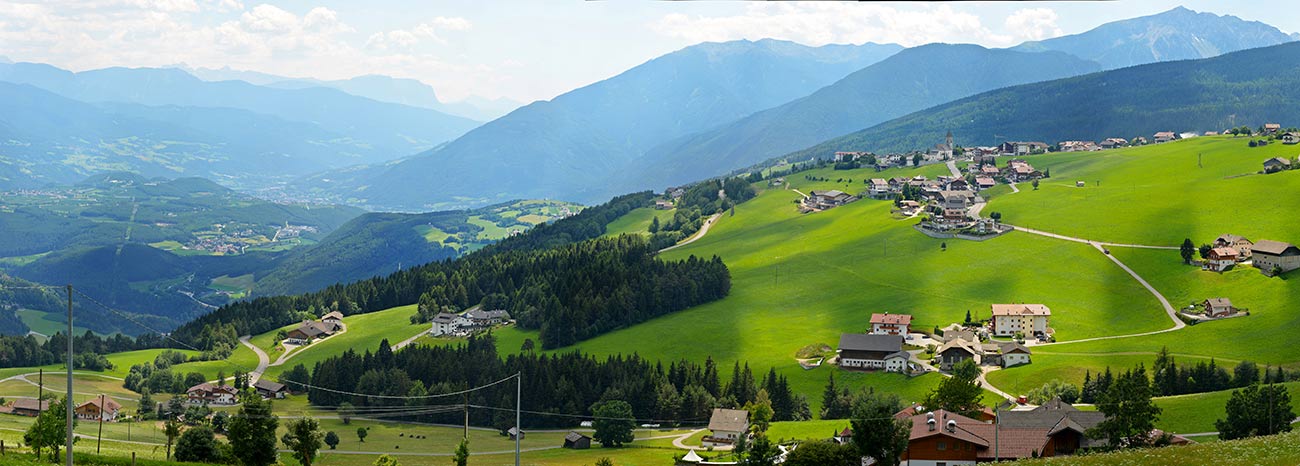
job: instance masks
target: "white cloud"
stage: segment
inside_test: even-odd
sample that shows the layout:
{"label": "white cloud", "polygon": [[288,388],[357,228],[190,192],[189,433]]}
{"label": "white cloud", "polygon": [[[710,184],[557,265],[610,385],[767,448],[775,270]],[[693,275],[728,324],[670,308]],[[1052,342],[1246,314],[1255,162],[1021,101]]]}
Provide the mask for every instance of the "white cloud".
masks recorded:
{"label": "white cloud", "polygon": [[1054,10],[1048,8],[1019,9],[1006,18],[1005,25],[1008,32],[1014,34],[1018,37],[1027,40],[1041,40],[1059,36],[1063,34],[1062,29],[1057,25],[1058,15]]}
{"label": "white cloud", "polygon": [[427,22],[419,24],[409,29],[400,29],[374,33],[367,38],[366,46],[375,50],[402,49],[409,48],[427,39],[440,44],[446,44],[447,40],[439,34],[444,31],[465,31],[472,28],[472,23],[467,19],[460,17],[444,17],[438,16]]}
{"label": "white cloud", "polygon": [[752,4],[740,15],[715,17],[670,14],[650,23],[649,28],[661,34],[685,39],[691,42],[771,38],[784,39],[815,46],[836,43],[889,42],[910,46],[934,42],[974,42],[997,46],[1009,45],[1013,38],[993,31],[983,25],[977,15],[954,10],[949,5],[929,6],[912,9],[904,9],[886,5],[845,3],[769,4]]}

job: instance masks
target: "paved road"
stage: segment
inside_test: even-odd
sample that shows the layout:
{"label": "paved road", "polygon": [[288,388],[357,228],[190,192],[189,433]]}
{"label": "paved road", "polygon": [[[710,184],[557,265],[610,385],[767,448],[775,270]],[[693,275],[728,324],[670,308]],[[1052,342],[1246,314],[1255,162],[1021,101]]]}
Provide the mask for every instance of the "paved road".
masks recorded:
{"label": "paved road", "polygon": [[415,340],[425,335],[426,335],[425,331],[420,333],[405,340],[396,344],[391,346],[391,349],[394,351],[398,350],[413,343]]}
{"label": "paved road", "polygon": [[1020,191],[1017,186],[1016,183],[1010,183],[1009,185],[1014,193],[1019,193]]}
{"label": "paved road", "polygon": [[[1100,251],[1113,262],[1127,272],[1157,298],[1168,315],[1174,323],[1174,327],[1165,331],[1175,330],[1183,328],[1187,325],[1177,316],[1177,311],[1164,296],[1144,279],[1113,255],[1106,252],[1104,248],[1099,244],[1093,243],[1093,247]],[[1163,332],[1154,332],[1158,334]]]}
{"label": "paved road", "polygon": [[800,195],[805,199],[809,197],[808,195],[796,189],[792,189],[790,190]]}
{"label": "paved road", "polygon": [[707,219],[696,234],[682,242],[679,243],[660,250],[660,253],[669,251],[692,243],[704,237],[715,222],[719,219],[722,214],[715,214]]}
{"label": "paved road", "polygon": [[1011,225],[1017,230],[1033,234],[1092,245],[1149,249],[1170,250],[1179,250],[1178,246],[1161,246],[1124,243],[1118,243],[1097,241],[1074,237],[1052,233],[1021,226],[1017,226]]}
{"label": "paved road", "polygon": [[955,161],[950,160],[946,164],[952,175],[953,176],[958,178],[962,178],[962,175],[960,171],[957,167]]}
{"label": "paved road", "polygon": [[254,351],[257,355],[259,360],[257,368],[249,374],[249,380],[254,381],[258,380],[260,376],[266,369],[269,365],[269,356],[262,350],[249,342],[251,335],[247,335],[239,338],[240,343]]}
{"label": "paved road", "polygon": [[999,395],[1008,400],[1014,400],[1018,398],[1001,390],[994,386],[986,380],[987,373],[992,371],[1002,369],[999,367],[981,366],[981,373],[977,379],[976,379],[982,387]]}

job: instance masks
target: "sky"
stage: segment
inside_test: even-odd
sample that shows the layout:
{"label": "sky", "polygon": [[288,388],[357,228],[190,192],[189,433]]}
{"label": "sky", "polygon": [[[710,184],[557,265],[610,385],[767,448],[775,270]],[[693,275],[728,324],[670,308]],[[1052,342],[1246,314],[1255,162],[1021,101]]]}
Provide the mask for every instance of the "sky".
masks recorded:
{"label": "sky", "polygon": [[0,0],[0,55],[15,61],[41,62],[77,71],[115,66],[138,67],[185,66],[247,70],[293,77],[342,79],[370,73],[417,79],[433,87],[444,102],[473,96],[529,102],[546,99],[617,74],[653,58],[699,42],[775,38],[816,46],[832,43],[897,43],[908,47],[933,42],[972,43],[994,47],[1082,32],[1107,22],[1162,12],[1177,6],[1268,23],[1288,33],[1300,31],[1300,15],[1278,15],[1275,2],[1260,0],[1137,0],[1057,2],[693,2],[541,0],[498,1],[478,0],[316,1],[281,0]]}

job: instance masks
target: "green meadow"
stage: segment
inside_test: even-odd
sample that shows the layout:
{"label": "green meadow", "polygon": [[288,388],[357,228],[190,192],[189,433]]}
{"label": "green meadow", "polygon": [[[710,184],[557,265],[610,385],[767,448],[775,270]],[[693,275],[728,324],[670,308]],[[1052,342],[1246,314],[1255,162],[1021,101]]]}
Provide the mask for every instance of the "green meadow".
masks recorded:
{"label": "green meadow", "polygon": [[[358,352],[374,351],[383,339],[387,339],[391,346],[428,330],[428,324],[411,324],[410,317],[416,313],[416,305],[408,305],[371,313],[348,316],[342,320],[348,329],[344,332],[319,341],[295,351],[282,365],[268,367],[265,376],[274,377],[298,364],[302,364],[310,369],[318,362],[352,349]],[[257,366],[254,359],[253,367]]]}
{"label": "green meadow", "polygon": [[660,210],[649,207],[641,207],[633,210],[612,222],[606,226],[606,236],[616,236],[622,234],[649,234],[649,228],[654,218],[658,218],[662,224],[673,218],[676,210]]}
{"label": "green meadow", "polygon": [[[818,170],[786,176],[791,188],[772,188],[736,208],[735,216],[724,215],[705,238],[664,255],[668,261],[693,255],[722,257],[732,272],[732,291],[725,299],[615,331],[578,344],[578,348],[595,354],[636,353],[654,358],[701,360],[710,356],[727,368],[735,361],[747,361],[760,372],[775,367],[818,406],[821,389],[831,371],[856,383],[899,393],[906,400],[918,400],[936,380],[910,379],[892,374],[851,374],[829,367],[804,371],[793,358],[801,346],[813,343],[837,344],[840,333],[864,331],[872,312],[910,313],[915,316],[914,326],[920,330],[962,321],[968,309],[975,318],[988,317],[989,304],[1004,302],[1041,302],[1053,308],[1053,326],[1062,340],[1110,335],[1120,328],[1151,332],[1170,325],[1155,299],[1103,255],[1086,245],[1017,233],[982,242],[931,239],[913,230],[914,219],[897,220],[890,214],[891,202],[865,200],[815,214],[799,214],[795,204],[799,197],[795,190],[832,189],[859,192],[868,178],[910,175],[916,171]],[[499,333],[502,351],[513,352],[532,333],[510,328]],[[928,177],[948,173],[942,164],[921,168]]]}
{"label": "green meadow", "polygon": [[[1295,217],[1278,212],[1300,212],[1300,198],[1281,194],[1300,190],[1300,170],[1261,175],[1263,161],[1273,157],[1297,158],[1300,147],[1278,143],[1250,149],[1247,138],[1215,136],[1117,150],[1039,155],[1025,158],[1040,170],[1050,170],[1051,178],[1043,180],[1038,191],[1023,183],[1019,194],[999,196],[985,209],[1003,212],[1005,222],[1066,235],[1104,241],[1176,246],[1189,236],[1199,245],[1227,232],[1253,239],[1272,239],[1291,242],[1300,241]],[[1076,181],[1084,181],[1087,187],[1075,188]]]}

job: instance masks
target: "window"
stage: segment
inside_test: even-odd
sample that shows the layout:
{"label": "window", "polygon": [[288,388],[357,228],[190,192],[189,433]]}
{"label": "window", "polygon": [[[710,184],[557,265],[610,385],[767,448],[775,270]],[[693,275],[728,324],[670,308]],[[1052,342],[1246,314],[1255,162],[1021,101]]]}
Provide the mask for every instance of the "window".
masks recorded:
{"label": "window", "polygon": [[947,446],[946,442],[940,441],[938,442],[937,443],[937,450],[942,451],[946,450]]}

